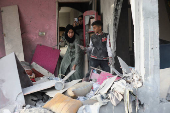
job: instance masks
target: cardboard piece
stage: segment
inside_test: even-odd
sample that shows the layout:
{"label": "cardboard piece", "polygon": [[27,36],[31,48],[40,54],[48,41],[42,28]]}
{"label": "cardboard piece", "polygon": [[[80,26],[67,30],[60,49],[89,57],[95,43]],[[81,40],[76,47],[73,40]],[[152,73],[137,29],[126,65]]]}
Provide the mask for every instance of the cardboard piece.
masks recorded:
{"label": "cardboard piece", "polygon": [[[40,77],[44,75],[44,76],[55,77],[54,74],[51,73],[36,63],[34,62],[32,62],[31,67],[36,73],[37,70],[40,74],[37,74],[41,76]],[[41,73],[43,75],[40,75]],[[35,69],[36,70],[34,70],[34,69]]]}
{"label": "cardboard piece", "polygon": [[41,91],[43,92],[46,92],[46,96],[47,95],[51,97],[53,97],[58,93],[63,93],[64,92],[69,88],[81,81],[83,79],[77,79],[79,80],[74,80],[70,82],[66,83],[65,82],[65,86],[63,90],[58,91],[54,88]]}
{"label": "cardboard piece", "polygon": [[55,86],[56,80],[51,80],[46,82],[33,85],[33,86],[22,89],[23,94],[26,95],[36,92],[50,88]]}
{"label": "cardboard piece", "polygon": [[[16,61],[17,59],[14,53],[12,53],[0,59],[0,109],[6,107],[4,108],[13,107],[10,109],[14,109],[16,107],[15,105],[16,103],[20,105],[24,105],[25,103],[24,97],[22,91],[20,82],[20,78],[24,78],[20,72],[18,71],[18,67],[21,67],[17,65],[19,64],[18,62],[20,61]],[[18,75],[21,74],[20,76]],[[11,112],[13,112],[12,110]]]}
{"label": "cardboard piece", "polygon": [[15,52],[16,55],[20,61],[24,61],[24,57],[22,41],[21,34],[19,18],[18,10],[18,6],[16,5],[12,6],[4,7],[1,8],[2,13],[1,11],[2,18],[3,30],[4,37],[5,47],[5,49],[6,55],[11,54],[9,53]]}
{"label": "cardboard piece", "polygon": [[42,45],[37,45],[32,61],[33,62],[34,62],[41,66],[53,74],[54,74],[55,69],[57,64],[60,53],[60,50],[49,47]]}

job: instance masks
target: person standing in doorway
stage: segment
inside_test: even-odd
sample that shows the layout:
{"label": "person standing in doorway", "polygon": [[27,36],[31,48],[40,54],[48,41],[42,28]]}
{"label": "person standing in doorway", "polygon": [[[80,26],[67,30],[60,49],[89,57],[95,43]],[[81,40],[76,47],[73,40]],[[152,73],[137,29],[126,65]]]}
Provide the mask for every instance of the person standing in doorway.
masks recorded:
{"label": "person standing in doorway", "polygon": [[[90,58],[91,56],[90,63],[90,67],[98,68],[96,67],[100,66],[103,71],[110,72],[110,66],[108,65],[113,65],[112,53],[111,49],[110,38],[108,33],[104,33],[102,30],[103,24],[100,20],[96,21],[92,23],[93,29],[95,33],[95,34],[91,36],[90,43],[89,47],[80,46],[81,49],[84,50],[88,52],[90,51],[91,53]],[[86,81],[88,81],[90,75],[91,69],[90,69],[86,75],[83,80]]]}
{"label": "person standing in doorway", "polygon": [[79,37],[76,32],[73,26],[71,25],[67,25],[65,32],[65,36],[61,38],[63,39],[62,40],[66,42],[68,47],[63,59],[62,60],[59,71],[60,76],[58,77],[63,78],[61,75],[66,75],[72,70],[76,70],[76,71],[68,80],[70,81],[78,79],[83,79],[83,75],[82,72],[83,74],[84,62],[83,64],[84,60],[84,55],[79,46],[78,45],[80,44],[80,40]]}
{"label": "person standing in doorway", "polygon": [[73,26],[78,34],[79,34],[80,42],[81,45],[85,44],[84,43],[83,30],[83,15],[80,15],[78,18],[78,22],[75,21],[73,25]]}
{"label": "person standing in doorway", "polygon": [[73,24],[73,28],[74,26],[76,30],[81,29],[83,29],[83,15],[80,15],[78,18],[78,22],[75,21]]}

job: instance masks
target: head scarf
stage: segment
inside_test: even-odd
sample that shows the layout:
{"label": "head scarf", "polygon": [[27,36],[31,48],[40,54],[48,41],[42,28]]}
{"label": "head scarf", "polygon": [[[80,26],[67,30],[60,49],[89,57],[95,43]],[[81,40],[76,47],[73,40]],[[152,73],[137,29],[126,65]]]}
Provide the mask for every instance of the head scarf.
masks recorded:
{"label": "head scarf", "polygon": [[[69,25],[66,26],[65,34],[65,38],[69,43],[73,43],[75,39],[75,34],[77,34],[73,26],[69,24]],[[72,38],[68,37],[68,33],[71,28],[74,32],[74,36]]]}

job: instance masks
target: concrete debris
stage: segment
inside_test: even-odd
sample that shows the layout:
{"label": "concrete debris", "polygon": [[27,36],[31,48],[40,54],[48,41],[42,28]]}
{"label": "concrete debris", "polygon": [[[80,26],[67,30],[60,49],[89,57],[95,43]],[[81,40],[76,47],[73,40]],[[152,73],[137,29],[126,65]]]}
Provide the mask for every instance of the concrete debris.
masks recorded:
{"label": "concrete debris", "polygon": [[51,98],[49,96],[42,92],[38,92],[24,96],[25,98],[26,105],[30,105],[40,107],[41,107]]}
{"label": "concrete debris", "polygon": [[[99,113],[100,107],[103,105],[98,102],[92,105],[85,105],[79,108],[78,112],[76,113]],[[106,104],[107,104],[107,103],[106,102]]]}
{"label": "concrete debris", "polygon": [[25,98],[26,104],[29,105],[35,106],[36,105],[36,101],[38,101],[38,98],[36,96],[32,95],[26,95]]}
{"label": "concrete debris", "polygon": [[93,100],[97,100],[99,102],[92,104],[94,105],[85,105],[79,108],[78,112],[76,113],[99,113],[100,107],[107,104],[108,102],[107,98],[106,100],[106,95],[97,95],[91,98]]}
{"label": "concrete debris", "polygon": [[167,101],[170,101],[170,88],[169,86],[168,92],[166,98]]}
{"label": "concrete debris", "polygon": [[37,108],[24,109],[19,113],[55,113],[51,111],[40,107],[35,107]]}
{"label": "concrete debris", "polygon": [[[45,108],[41,108],[46,105],[46,104],[53,99],[54,103],[58,106],[57,102],[60,101],[54,101],[55,95],[62,95],[63,98],[71,98],[62,94],[70,88],[82,80],[82,79],[72,81],[67,83],[67,79],[76,71],[74,69],[62,79],[56,77],[45,69],[40,66],[34,62],[32,63],[32,67],[30,67],[29,63],[25,62],[21,62],[21,64],[17,61],[14,53],[6,57],[8,58],[0,59],[0,64],[8,61],[14,64],[7,67],[3,67],[0,65],[2,69],[7,70],[3,73],[6,73],[7,78],[1,77],[0,82],[0,95],[0,99],[8,103],[0,104],[1,110],[0,108],[0,113],[14,113],[12,112],[19,113],[54,113],[46,109],[50,109],[54,111],[58,111],[53,109],[53,105],[48,104],[48,108],[44,109]],[[141,76],[137,73],[135,69],[130,70],[126,63],[120,58],[119,59],[123,71],[123,75],[119,73],[119,76],[114,76],[110,73],[106,73],[104,81],[101,82],[101,86],[98,81],[94,82],[89,82],[91,87],[82,95],[77,95],[73,100],[79,102],[80,106],[77,106],[76,110],[78,110],[77,113],[103,113],[103,111],[114,112],[118,111],[116,107],[125,108],[122,109],[123,113],[132,113],[134,110],[134,105],[138,111],[139,100],[138,100],[136,92],[133,91],[138,89],[136,88],[142,87],[143,83]],[[14,69],[15,66],[17,70],[17,64],[25,68],[18,68],[19,74],[15,73],[13,80],[15,80],[15,87],[17,80],[17,88],[12,92],[16,93],[16,97],[5,98],[9,95],[4,95],[4,90],[2,86],[5,82],[5,86],[11,79],[11,73],[8,73],[10,71],[7,71],[10,66],[14,66],[10,69]],[[23,70],[27,73],[26,77],[30,76],[30,79],[25,79],[30,82],[31,76],[33,76],[35,71],[38,75],[35,74],[34,79],[36,81],[33,86],[26,87],[21,90],[22,84],[19,84],[22,79],[23,79],[22,74],[19,69]],[[15,104],[11,105],[7,102],[13,99]],[[170,93],[168,91],[167,100],[170,100],[169,98]],[[78,88],[80,90],[82,90],[85,85]],[[69,104],[69,103],[65,103],[66,99],[62,104],[65,108],[64,104]],[[26,106],[23,110],[23,104],[24,106],[26,102]],[[67,105],[68,109],[72,109]],[[84,92],[80,91],[79,94]],[[79,90],[74,90],[75,92]],[[62,107],[61,109],[60,111],[62,111]],[[34,69],[34,71],[31,70]],[[131,104],[134,103],[136,104]]]}
{"label": "concrete debris", "polygon": [[160,98],[167,98],[167,93],[169,92],[170,80],[169,73],[170,75],[170,68],[166,68],[164,69],[160,69]]}
{"label": "concrete debris", "polygon": [[113,91],[118,92],[123,95],[125,91],[126,85],[126,81],[122,79],[122,80],[116,82],[112,85],[111,90],[115,90]]}
{"label": "concrete debris", "polygon": [[110,100],[113,105],[116,106],[122,101],[123,97],[119,92],[118,94],[115,90],[113,93],[112,91],[109,95]]}

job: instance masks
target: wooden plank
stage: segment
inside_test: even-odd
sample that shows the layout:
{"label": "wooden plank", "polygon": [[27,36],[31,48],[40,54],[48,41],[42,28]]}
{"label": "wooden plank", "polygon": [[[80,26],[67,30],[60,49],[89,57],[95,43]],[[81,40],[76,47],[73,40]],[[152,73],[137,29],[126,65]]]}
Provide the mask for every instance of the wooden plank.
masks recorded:
{"label": "wooden plank", "polygon": [[[12,53],[7,56],[0,59],[0,109],[3,108],[9,109],[13,109],[17,106],[14,105],[17,103],[21,105],[24,105],[25,103],[24,97],[22,91],[20,81],[18,69],[16,59],[16,57],[14,53]],[[14,111],[9,110],[12,112]]]}
{"label": "wooden plank", "polygon": [[24,57],[22,41],[21,34],[19,18],[18,10],[18,6],[16,5],[12,6],[4,7],[1,8],[2,12],[1,14],[2,16],[3,32],[4,36],[5,46],[6,55],[11,54],[9,53],[15,52],[16,55],[20,61],[24,61]]}

